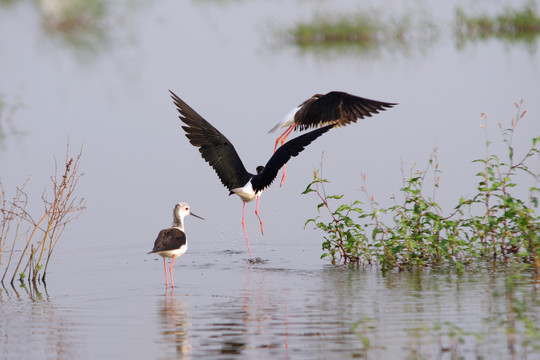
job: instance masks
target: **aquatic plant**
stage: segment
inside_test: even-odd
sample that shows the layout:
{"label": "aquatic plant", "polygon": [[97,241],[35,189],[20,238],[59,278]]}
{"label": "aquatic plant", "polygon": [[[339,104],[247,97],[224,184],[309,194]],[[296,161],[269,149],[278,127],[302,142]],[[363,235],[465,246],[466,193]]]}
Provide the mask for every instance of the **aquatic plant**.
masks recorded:
{"label": "aquatic plant", "polygon": [[[321,257],[329,257],[332,264],[351,264],[356,266],[373,264],[381,266],[383,270],[395,268],[402,269],[418,266],[427,266],[452,263],[461,268],[472,260],[487,259],[509,261],[513,260],[533,264],[536,271],[540,265],[540,218],[533,209],[538,206],[537,194],[540,189],[535,186],[530,188],[529,203],[512,195],[511,191],[517,184],[514,179],[519,174],[531,175],[537,184],[540,174],[533,173],[527,166],[532,157],[539,157],[540,136],[533,138],[530,146],[523,156],[518,159],[514,151],[513,138],[518,122],[526,115],[521,102],[516,104],[517,113],[507,130],[499,123],[504,144],[507,150],[506,160],[490,152],[490,141],[486,137],[486,157],[473,161],[483,166],[476,175],[478,179],[477,194],[471,198],[461,198],[451,213],[444,216],[435,199],[439,185],[440,173],[436,149],[431,156],[424,170],[411,169],[411,173],[403,177],[403,186],[400,190],[401,197],[393,196],[394,205],[387,208],[381,207],[367,191],[364,174],[362,188],[368,199],[368,206],[357,200],[349,204],[338,205],[334,211],[329,202],[343,198],[343,195],[327,195],[325,187],[329,180],[324,179],[318,170],[314,171],[313,180],[302,194],[316,193],[320,200],[317,209],[325,208],[330,215],[330,221],[326,222],[319,216],[307,220],[305,225],[312,224],[326,233],[322,245],[323,253]],[[433,178],[432,195],[426,195],[427,178]],[[482,118],[487,122],[487,116],[483,113]],[[360,222],[353,220],[354,214]]]}
{"label": "aquatic plant", "polygon": [[37,4],[42,15],[42,25],[46,34],[75,51],[75,53],[84,59],[99,52],[103,48],[109,45],[109,27],[107,21],[108,12],[110,7],[110,3],[103,0],[41,0]]}
{"label": "aquatic plant", "polygon": [[492,38],[506,39],[511,41],[520,40],[528,43],[532,43],[540,33],[540,18],[537,14],[535,1],[531,1],[520,10],[508,9],[498,15],[492,16],[486,14],[478,16],[468,16],[460,7],[456,11],[456,22],[454,32],[458,40],[458,47],[466,40],[482,40]]}
{"label": "aquatic plant", "polygon": [[384,26],[373,17],[360,14],[354,17],[342,15],[326,16],[320,15],[316,15],[311,22],[300,23],[290,30],[290,34],[298,45],[303,46],[314,44],[324,44],[346,42],[354,42],[366,46],[379,41],[380,34]]}
{"label": "aquatic plant", "polygon": [[405,15],[400,18],[393,19],[385,18],[374,10],[349,14],[317,14],[309,21],[299,23],[287,30],[283,37],[289,42],[303,48],[337,48],[344,47],[365,50],[372,50],[380,48],[407,48],[411,42],[417,45],[433,41],[437,34],[437,28],[433,23],[424,19],[413,21],[411,16]]}
{"label": "aquatic plant", "polygon": [[[286,43],[292,44],[304,50],[319,51],[337,50],[339,52],[359,51],[363,53],[398,50],[407,52],[412,49],[424,49],[441,38],[440,34],[445,31],[440,24],[417,9],[398,16],[390,17],[383,12],[372,9],[366,9],[356,12],[343,14],[339,13],[314,14],[311,19],[296,24],[284,31],[278,30],[279,37]],[[454,37],[458,48],[462,48],[467,41],[475,41],[493,38],[514,42],[525,43],[534,49],[536,39],[540,31],[540,18],[537,13],[536,0],[531,0],[520,9],[507,8],[495,15],[487,14],[476,16],[469,15],[461,8],[456,8],[454,26],[450,30]]]}
{"label": "aquatic plant", "polygon": [[[28,197],[24,190],[29,178],[22,186],[17,188],[14,196],[8,202],[5,190],[0,180],[0,211],[2,216],[0,224],[0,266],[6,266],[0,282],[3,283],[11,265],[16,263],[10,283],[13,285],[14,280],[18,273],[21,282],[28,276],[28,280],[34,283],[45,280],[48,265],[60,237],[67,224],[77,218],[85,208],[84,199],[78,199],[74,194],[80,178],[79,167],[82,151],[75,157],[70,156],[68,143],[63,173],[59,174],[58,165],[55,160],[55,172],[51,178],[52,188],[52,200],[46,191],[42,194],[44,212],[37,220],[27,211]],[[19,241],[25,236],[25,242],[22,249],[16,247]],[[5,252],[10,254],[3,256]],[[20,251],[20,255],[15,254]]]}

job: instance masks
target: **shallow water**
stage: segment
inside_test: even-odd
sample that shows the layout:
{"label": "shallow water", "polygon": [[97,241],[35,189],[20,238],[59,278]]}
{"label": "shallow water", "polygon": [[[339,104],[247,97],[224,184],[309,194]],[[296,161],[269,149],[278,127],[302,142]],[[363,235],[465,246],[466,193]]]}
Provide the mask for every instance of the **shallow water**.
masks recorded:
{"label": "shallow water", "polygon": [[[324,175],[329,178],[328,192],[346,194],[345,199],[362,199],[361,176],[367,174],[367,187],[384,206],[401,185],[401,164],[422,168],[436,146],[442,173],[438,198],[444,209],[451,209],[460,197],[475,193],[477,166],[470,161],[485,155],[481,112],[488,112],[490,137],[498,137],[497,121],[508,123],[515,114],[514,102],[524,98],[528,112],[515,136],[516,155],[540,132],[540,83],[538,38],[530,46],[493,40],[456,46],[450,30],[456,5],[474,13],[517,5],[512,1],[445,2],[413,1],[372,2],[336,1],[154,1],[114,2],[95,21],[98,25],[80,33],[51,27],[47,15],[60,3],[49,0],[30,2],[20,0],[0,4],[0,95],[11,112],[3,119],[0,143],[0,176],[8,197],[31,175],[27,188],[30,210],[36,218],[42,209],[40,198],[54,170],[54,157],[61,165],[68,137],[73,154],[83,147],[78,194],[88,205],[81,217],[68,225],[49,265],[46,288],[4,284],[0,291],[0,358],[259,358],[467,358],[539,358],[522,343],[532,339],[524,330],[525,318],[538,323],[538,304],[533,275],[524,272],[517,286],[509,287],[509,271],[476,268],[459,275],[452,271],[382,272],[373,268],[357,271],[334,267],[320,258],[322,234],[303,223],[316,215],[317,198],[301,195],[324,154]],[[227,192],[181,131],[167,89],[173,90],[234,142],[235,146],[249,171],[271,155],[275,138],[266,133],[284,114],[314,93],[341,90],[400,105],[372,118],[326,134],[289,163],[284,187],[274,185],[261,196],[260,212],[265,224],[265,236],[260,235],[252,204],[247,205],[246,220],[253,255],[262,261],[249,263],[241,223],[241,202]],[[433,43],[367,51],[305,51],[275,43],[271,32],[322,11],[381,11],[385,9],[429,18],[441,26],[441,36]],[[193,211],[207,220],[187,219],[189,251],[175,263],[175,291],[165,290],[161,258],[147,254],[159,230],[170,225],[174,203],[188,201]],[[517,318],[518,299],[525,305],[524,318]],[[515,192],[527,195],[528,181]],[[515,339],[506,329],[516,328]]]}
{"label": "shallow water", "polygon": [[[509,290],[506,271],[493,272],[486,268],[472,268],[460,275],[451,271],[392,272],[384,274],[374,269],[358,271],[321,264],[317,259],[317,252],[303,249],[314,239],[304,239],[301,243],[273,239],[273,246],[262,245],[257,249],[262,260],[250,265],[246,252],[219,250],[208,252],[194,249],[177,261],[174,289],[164,287],[161,260],[152,255],[147,256],[115,245],[104,255],[90,249],[85,252],[95,261],[70,258],[61,267],[72,270],[57,273],[47,287],[37,286],[41,294],[29,293],[29,287],[3,290],[0,297],[2,321],[0,329],[3,358],[36,358],[46,354],[46,358],[73,358],[122,357],[167,359],[172,358],[369,358],[384,359],[389,357],[446,359],[455,358],[475,359],[479,356],[492,359],[537,358],[535,353],[520,344],[528,339],[519,321],[509,324],[517,298],[524,302],[527,318],[538,322],[538,300],[532,274],[522,274],[517,285]],[[505,329],[513,327],[517,333],[514,340]],[[123,251],[122,257],[109,254]]]}

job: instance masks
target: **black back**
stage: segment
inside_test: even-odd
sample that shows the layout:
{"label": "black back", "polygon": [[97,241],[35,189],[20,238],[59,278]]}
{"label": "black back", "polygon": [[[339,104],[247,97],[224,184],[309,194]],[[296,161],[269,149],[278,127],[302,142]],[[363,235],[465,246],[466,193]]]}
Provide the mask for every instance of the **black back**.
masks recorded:
{"label": "black back", "polygon": [[262,191],[272,183],[276,177],[280,168],[288,162],[292,157],[296,157],[306,146],[333,127],[335,125],[330,125],[317,129],[297,137],[285,143],[283,146],[279,147],[269,160],[261,173],[255,176],[252,180],[252,186],[255,191]]}
{"label": "black back", "polygon": [[181,230],[177,228],[169,228],[160,231],[156,240],[155,241],[153,250],[149,253],[157,253],[162,251],[175,250],[186,244],[186,238],[185,233]]}
{"label": "black back", "polygon": [[301,109],[295,114],[295,121],[297,124],[295,130],[304,130],[313,127],[318,127],[323,125],[334,124],[338,126],[344,126],[359,119],[366,117],[370,117],[374,114],[378,113],[394,106],[397,103],[390,103],[373,100],[360,97],[343,92],[333,91],[325,95],[317,94],[303,103]]}

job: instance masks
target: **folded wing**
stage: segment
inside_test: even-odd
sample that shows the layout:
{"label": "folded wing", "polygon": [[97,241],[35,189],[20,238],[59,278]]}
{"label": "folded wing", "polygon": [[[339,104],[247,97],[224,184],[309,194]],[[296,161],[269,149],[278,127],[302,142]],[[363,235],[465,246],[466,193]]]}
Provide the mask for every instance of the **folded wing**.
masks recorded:
{"label": "folded wing", "polygon": [[156,240],[155,241],[153,250],[149,253],[157,253],[163,251],[167,251],[180,249],[180,247],[186,244],[186,237],[184,232],[177,228],[168,228],[160,231]]}

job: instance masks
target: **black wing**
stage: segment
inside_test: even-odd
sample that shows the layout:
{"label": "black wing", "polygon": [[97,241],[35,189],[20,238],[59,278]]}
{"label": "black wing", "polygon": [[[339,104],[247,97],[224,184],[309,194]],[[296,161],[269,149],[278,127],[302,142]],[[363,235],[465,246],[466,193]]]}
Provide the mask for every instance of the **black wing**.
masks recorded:
{"label": "black wing", "polygon": [[222,134],[188,105],[169,89],[172,98],[180,114],[179,119],[188,126],[182,126],[191,144],[199,148],[202,157],[215,171],[219,177],[223,185],[230,190],[235,188],[244,186],[249,180],[251,176],[245,168],[232,143]]}
{"label": "black wing", "polygon": [[352,122],[368,117],[392,107],[398,104],[378,101],[360,97],[343,92],[333,91],[325,95],[317,94],[304,102],[295,116],[295,121],[297,125],[295,129],[304,130],[313,127],[317,127],[330,124],[337,124],[337,126],[344,126]]}
{"label": "black wing", "polygon": [[156,240],[155,241],[153,250],[149,253],[157,253],[162,251],[175,250],[186,244],[186,238],[185,233],[181,230],[177,228],[168,228],[160,231]]}
{"label": "black wing", "polygon": [[331,129],[335,125],[329,125],[324,127],[317,129],[295,138],[285,143],[283,146],[279,147],[267,163],[263,171],[252,179],[252,186],[255,191],[262,191],[272,183],[276,177],[279,170],[284,165],[293,157],[297,156],[308,145],[313,141],[326,132]]}

